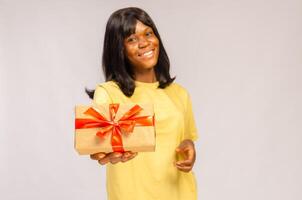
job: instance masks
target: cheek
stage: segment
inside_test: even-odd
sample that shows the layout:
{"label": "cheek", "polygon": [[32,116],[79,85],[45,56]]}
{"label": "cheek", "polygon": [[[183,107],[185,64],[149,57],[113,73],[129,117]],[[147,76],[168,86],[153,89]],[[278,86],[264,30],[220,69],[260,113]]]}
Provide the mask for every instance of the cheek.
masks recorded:
{"label": "cheek", "polygon": [[159,46],[159,41],[157,37],[154,37],[153,40],[153,45],[157,47]]}
{"label": "cheek", "polygon": [[129,60],[133,60],[131,59],[135,58],[136,54],[135,50],[133,50],[135,49],[131,47],[127,47],[125,50],[125,54]]}
{"label": "cheek", "polygon": [[158,57],[160,49],[159,43],[158,39],[156,43],[155,41],[154,47],[155,46],[157,50],[156,52],[157,56]]}

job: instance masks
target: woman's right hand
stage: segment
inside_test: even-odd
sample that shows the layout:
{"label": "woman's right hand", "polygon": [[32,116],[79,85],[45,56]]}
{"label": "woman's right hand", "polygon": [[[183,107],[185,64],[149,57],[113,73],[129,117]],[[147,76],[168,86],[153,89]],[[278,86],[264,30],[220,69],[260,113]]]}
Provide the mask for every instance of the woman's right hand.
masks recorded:
{"label": "woman's right hand", "polygon": [[115,164],[119,162],[125,162],[130,160],[134,158],[137,154],[137,152],[133,152],[128,151],[121,153],[122,152],[117,152],[105,153],[101,152],[93,154],[90,155],[91,159],[96,160],[100,163],[98,164],[104,165],[108,163],[109,161],[111,164]]}

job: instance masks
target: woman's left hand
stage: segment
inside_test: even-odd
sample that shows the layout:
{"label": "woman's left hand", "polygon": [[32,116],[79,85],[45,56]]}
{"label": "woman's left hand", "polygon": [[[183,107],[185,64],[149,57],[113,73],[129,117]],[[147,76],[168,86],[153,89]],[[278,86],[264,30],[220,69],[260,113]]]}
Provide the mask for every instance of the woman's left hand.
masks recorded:
{"label": "woman's left hand", "polygon": [[194,143],[192,140],[186,139],[185,141],[184,139],[176,149],[176,152],[184,157],[184,160],[177,161],[175,162],[175,166],[181,171],[186,172],[190,172],[194,165],[196,157],[196,155]]}

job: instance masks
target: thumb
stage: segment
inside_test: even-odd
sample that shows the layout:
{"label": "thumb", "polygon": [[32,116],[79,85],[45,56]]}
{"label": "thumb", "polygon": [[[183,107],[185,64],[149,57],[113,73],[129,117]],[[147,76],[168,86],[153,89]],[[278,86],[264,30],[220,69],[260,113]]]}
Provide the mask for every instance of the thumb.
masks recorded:
{"label": "thumb", "polygon": [[182,153],[186,151],[187,151],[187,147],[183,146],[180,146],[178,147],[174,150],[178,153]]}

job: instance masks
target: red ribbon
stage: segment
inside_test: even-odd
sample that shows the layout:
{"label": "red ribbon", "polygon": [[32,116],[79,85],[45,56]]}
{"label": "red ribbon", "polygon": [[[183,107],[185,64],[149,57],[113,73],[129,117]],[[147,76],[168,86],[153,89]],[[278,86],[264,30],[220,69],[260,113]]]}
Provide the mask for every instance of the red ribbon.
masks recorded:
{"label": "red ribbon", "polygon": [[129,110],[117,121],[115,121],[115,117],[117,112],[119,108],[119,104],[109,104],[110,119],[108,120],[100,113],[92,107],[88,108],[84,113],[85,114],[93,117],[95,119],[91,119],[75,118],[75,129],[94,128],[101,128],[96,134],[99,138],[104,139],[107,134],[111,133],[111,142],[112,148],[114,152],[124,152],[121,134],[123,133],[127,135],[133,132],[135,126],[154,126],[154,116],[138,116],[139,112],[143,109],[139,106],[135,105]]}

